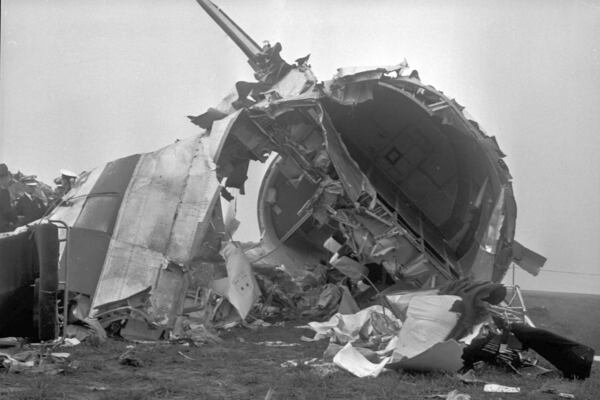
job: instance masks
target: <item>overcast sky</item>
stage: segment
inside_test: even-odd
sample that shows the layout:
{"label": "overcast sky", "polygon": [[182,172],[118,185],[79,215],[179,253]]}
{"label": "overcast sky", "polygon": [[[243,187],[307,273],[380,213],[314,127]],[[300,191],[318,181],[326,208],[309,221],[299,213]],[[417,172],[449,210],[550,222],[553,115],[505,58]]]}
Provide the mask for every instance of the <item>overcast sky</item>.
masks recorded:
{"label": "overcast sky", "polygon": [[[320,79],[330,79],[339,66],[394,64],[406,58],[411,67],[418,69],[422,80],[457,99],[491,136],[495,134],[513,176],[518,209],[516,239],[549,258],[545,272],[535,279],[519,272],[516,281],[526,288],[600,293],[600,1],[400,1],[316,0],[286,1],[214,0],[259,43],[265,40],[283,43],[283,57],[290,61],[310,53],[313,70]],[[217,103],[238,80],[252,78],[244,56],[192,0],[3,0],[2,4],[0,70],[0,162],[6,162],[11,170],[37,175],[49,183],[61,167],[79,172],[128,154],[152,151],[181,138],[200,133],[184,116],[200,114],[208,107]],[[250,192],[239,211],[243,224],[238,236],[242,240],[257,239],[253,196],[259,177],[251,177]]]}

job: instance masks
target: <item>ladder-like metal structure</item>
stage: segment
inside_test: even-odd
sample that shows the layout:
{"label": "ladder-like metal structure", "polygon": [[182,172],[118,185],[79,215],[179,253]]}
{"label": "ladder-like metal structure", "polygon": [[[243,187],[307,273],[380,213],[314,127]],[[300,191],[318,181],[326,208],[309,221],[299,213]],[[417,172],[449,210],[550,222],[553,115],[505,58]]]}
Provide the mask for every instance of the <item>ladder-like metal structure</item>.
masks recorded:
{"label": "ladder-like metal structure", "polygon": [[[64,261],[64,280],[59,282],[59,288],[61,284],[64,290],[63,297],[63,315],[62,328],[61,343],[64,343],[66,336],[66,328],[68,324],[68,311],[69,295],[68,272],[69,247],[70,245],[70,227],[63,220],[50,220],[47,222],[54,224],[59,229],[65,229],[65,237],[61,239],[59,236],[59,243],[64,243],[65,246],[62,257]],[[61,325],[59,320],[57,322],[57,328]]]}

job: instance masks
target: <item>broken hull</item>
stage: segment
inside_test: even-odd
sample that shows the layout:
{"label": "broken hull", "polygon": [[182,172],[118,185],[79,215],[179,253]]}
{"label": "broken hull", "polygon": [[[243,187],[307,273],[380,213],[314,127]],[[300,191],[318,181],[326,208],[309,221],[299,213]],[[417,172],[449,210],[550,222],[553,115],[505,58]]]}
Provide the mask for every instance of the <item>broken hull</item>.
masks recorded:
{"label": "broken hull", "polygon": [[187,269],[207,251],[201,244],[217,209],[219,185],[213,172],[214,166],[208,156],[203,136],[200,135],[178,142],[151,153],[134,155],[117,160],[83,174],[78,178],[73,188],[65,197],[62,204],[53,210],[48,219],[63,222],[71,228],[66,247],[62,244],[60,271],[62,281],[67,274],[69,290],[89,296],[92,304],[92,315],[106,314],[118,309],[128,312],[137,307],[136,316],[151,325],[172,326],[176,314],[180,311],[187,287]]}
{"label": "broken hull", "polygon": [[246,55],[258,82],[236,82],[236,90],[202,115],[189,117],[193,123],[209,131],[219,180],[242,191],[250,159],[265,162],[270,152],[280,156],[270,167],[262,184],[258,203],[258,214],[265,253],[261,259],[274,264],[283,264],[298,272],[309,264],[333,262],[346,255],[363,264],[378,264],[397,280],[409,281],[414,286],[436,285],[440,281],[468,277],[478,280],[501,281],[512,261],[536,275],[546,259],[514,242],[516,207],[509,172],[495,138],[487,135],[463,113],[463,107],[432,87],[422,84],[417,70],[404,74],[408,67],[406,61],[392,66],[339,68],[331,81],[318,82],[308,64],[308,56],[297,59],[293,66],[281,58],[281,44],[259,46],[221,10],[210,1],[197,0],[208,14]]}
{"label": "broken hull", "polygon": [[[336,231],[343,231],[361,263],[382,263],[390,273],[400,279],[410,275],[418,286],[436,279],[440,281],[466,276],[479,280],[501,281],[512,259],[516,209],[509,173],[495,139],[484,134],[476,123],[463,115],[461,106],[434,89],[410,78],[386,76],[385,71],[376,70],[347,76],[325,83],[323,87],[266,100],[215,123],[213,129],[222,141],[214,155],[217,165],[232,165],[231,160],[244,158],[239,144],[245,145],[246,156],[254,160],[274,150],[280,157],[269,167],[261,186],[258,203],[259,222],[266,250],[271,251],[266,261],[285,264],[297,270],[320,261],[325,261],[332,255],[323,248],[323,242]],[[329,179],[339,185],[343,195],[329,193],[330,202],[324,201],[328,191],[324,182]],[[323,156],[335,172],[323,170]],[[382,255],[383,249],[373,249],[379,245],[388,247],[389,256]],[[280,87],[307,87],[299,84],[280,83]],[[282,79],[302,79],[297,73]],[[409,270],[419,270],[419,276],[409,274]],[[415,267],[424,258],[424,268]]]}

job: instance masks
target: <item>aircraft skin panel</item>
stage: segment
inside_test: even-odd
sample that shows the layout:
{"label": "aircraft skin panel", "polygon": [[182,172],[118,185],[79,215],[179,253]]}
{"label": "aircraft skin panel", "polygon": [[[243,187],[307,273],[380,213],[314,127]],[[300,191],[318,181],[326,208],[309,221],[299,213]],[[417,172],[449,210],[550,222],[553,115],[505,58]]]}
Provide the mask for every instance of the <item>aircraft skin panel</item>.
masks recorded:
{"label": "aircraft skin panel", "polygon": [[[140,157],[139,155],[132,155],[108,163],[103,167],[94,169],[89,172],[81,174],[73,188],[63,196],[63,201],[49,214],[48,219],[64,222],[71,227],[71,235],[69,251],[65,252],[65,241],[60,243],[60,251],[59,278],[64,281],[65,267],[66,262],[69,276],[69,283],[72,289],[92,296],[104,261],[105,256],[124,193],[128,185]],[[59,229],[59,239],[65,239],[67,232],[63,229]]]}
{"label": "aircraft skin panel", "polygon": [[[68,252],[68,263],[67,267],[68,273],[69,290],[93,296],[102,270],[111,238],[109,234],[101,231],[82,228],[72,227],[69,241],[70,241]],[[62,257],[59,272],[64,273],[66,257]]]}
{"label": "aircraft skin panel", "polygon": [[373,196],[375,195],[375,190],[364,175],[356,162],[350,156],[347,149],[330,120],[328,115],[321,110],[320,117],[322,127],[324,131],[325,145],[332,163],[335,167],[346,193],[351,201],[356,201],[361,194],[366,192]]}
{"label": "aircraft skin panel", "polygon": [[543,256],[531,250],[524,246],[519,242],[515,240],[512,244],[513,261],[520,267],[534,276],[538,275],[541,269],[544,265],[547,259]]}
{"label": "aircraft skin panel", "polygon": [[[190,262],[197,250],[193,248],[193,243],[198,242],[197,233],[205,234],[207,221],[212,218],[212,211],[215,206],[219,187],[207,152],[208,148],[200,135],[166,147],[156,152],[142,155],[125,195],[92,303],[93,308],[126,299],[150,288],[152,307],[151,316],[161,323],[171,323],[170,315],[178,310],[179,298],[185,294],[185,290],[172,291],[173,287],[185,288],[186,283],[184,274],[176,272]],[[171,273],[165,272],[168,267]]]}
{"label": "aircraft skin panel", "polygon": [[[102,166],[91,170],[82,174],[83,179],[78,179],[72,189],[63,196],[63,202],[53,209],[48,216],[49,219],[62,221],[66,223],[67,225],[72,226],[78,218],[82,208],[88,195],[92,190],[98,178],[104,170],[104,166]],[[59,231],[59,235],[65,232]],[[60,239],[64,238],[62,235]]]}
{"label": "aircraft skin panel", "polygon": [[144,247],[163,254],[167,251],[171,229],[180,201],[180,197],[186,182],[188,172],[193,156],[191,146],[186,146],[181,143],[177,143],[153,153],[144,154],[138,164],[124,198],[113,236],[118,241]]}

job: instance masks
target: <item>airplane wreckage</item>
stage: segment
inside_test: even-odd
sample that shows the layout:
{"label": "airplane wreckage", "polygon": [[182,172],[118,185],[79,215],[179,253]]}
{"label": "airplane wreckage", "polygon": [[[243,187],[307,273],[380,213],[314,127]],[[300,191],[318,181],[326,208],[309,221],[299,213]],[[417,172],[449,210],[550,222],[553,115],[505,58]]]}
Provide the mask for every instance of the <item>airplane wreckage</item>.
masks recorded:
{"label": "airplane wreckage", "polygon": [[[291,64],[280,58],[281,44],[259,46],[211,1],[197,1],[247,56],[257,82],[240,82],[218,105],[197,116],[188,118],[204,132],[151,153],[128,156],[79,175],[71,190],[44,219],[0,236],[1,271],[0,311],[3,321],[0,336],[30,336],[45,340],[56,336],[56,302],[67,305],[83,319],[96,319],[105,328],[115,321],[126,321],[123,329],[139,336],[172,329],[186,305],[186,293],[208,288],[227,299],[244,318],[259,295],[250,265],[282,265],[296,278],[315,265],[324,264],[361,279],[374,267],[405,288],[429,288],[458,279],[500,282],[513,262],[535,275],[546,260],[515,241],[516,206],[509,172],[495,138],[486,135],[476,122],[465,116],[462,106],[431,86],[423,84],[405,62],[391,67],[339,69],[331,81],[318,81],[304,57]],[[222,213],[220,197],[230,197],[227,188],[237,188],[243,194],[250,161],[271,162],[261,184],[258,202],[258,220],[262,237],[260,245],[246,252],[230,238],[235,220]]]}

